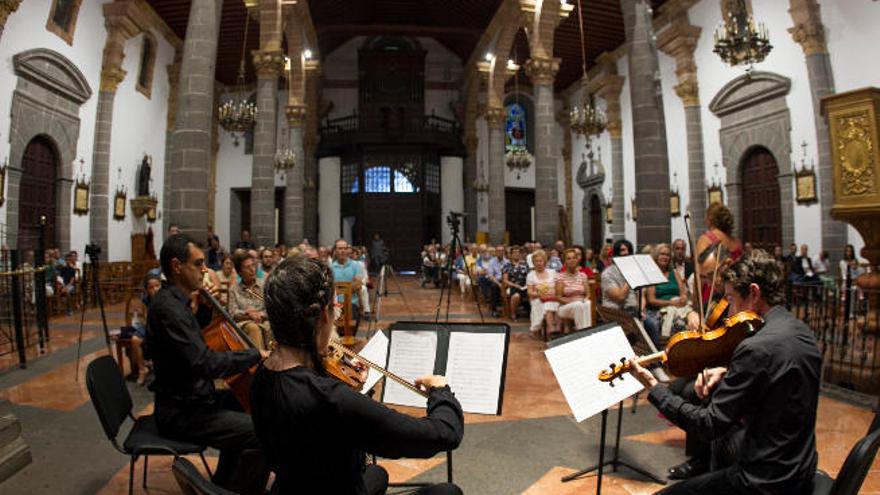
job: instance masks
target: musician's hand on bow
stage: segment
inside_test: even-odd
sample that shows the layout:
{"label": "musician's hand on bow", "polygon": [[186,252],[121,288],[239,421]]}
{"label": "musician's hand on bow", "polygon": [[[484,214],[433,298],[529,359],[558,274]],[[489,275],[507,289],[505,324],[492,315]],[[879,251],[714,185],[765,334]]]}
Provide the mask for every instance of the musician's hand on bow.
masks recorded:
{"label": "musician's hand on bow", "polygon": [[699,331],[701,326],[700,317],[699,313],[695,311],[691,311],[686,317],[687,323],[687,330],[694,331]]}
{"label": "musician's hand on bow", "polygon": [[635,360],[631,359],[628,363],[630,368],[630,372],[641,384],[647,388],[651,388],[658,384],[658,380],[654,376],[649,370],[643,367]]}
{"label": "musician's hand on bow", "polygon": [[447,378],[444,376],[432,375],[428,375],[415,380],[415,386],[423,390],[428,391],[434,388],[441,388],[447,385]]}
{"label": "musician's hand on bow", "polygon": [[696,393],[700,399],[705,399],[717,385],[725,375],[727,368],[723,367],[718,367],[706,370],[702,373],[698,374],[694,385]]}

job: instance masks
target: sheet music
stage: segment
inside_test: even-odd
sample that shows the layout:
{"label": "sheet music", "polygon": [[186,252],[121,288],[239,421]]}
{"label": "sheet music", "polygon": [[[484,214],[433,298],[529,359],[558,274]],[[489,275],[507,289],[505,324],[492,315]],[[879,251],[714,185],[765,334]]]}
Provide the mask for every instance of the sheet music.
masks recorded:
{"label": "sheet music", "polygon": [[668,280],[666,279],[650,255],[636,255],[620,257],[613,257],[613,263],[618,267],[628,284],[633,288],[637,288],[664,283]]}
{"label": "sheet music", "polygon": [[[433,374],[435,365],[438,338],[436,332],[428,331],[417,331],[395,330],[391,339],[388,364],[388,370],[411,382],[420,377]],[[427,400],[421,396],[392,380],[386,380],[383,401],[387,403],[417,407],[425,407]]]}
{"label": "sheet music", "polygon": [[621,357],[632,358],[634,354],[621,327],[615,326],[602,330],[596,331],[576,340],[547,349],[545,354],[563,393],[575,417],[576,421],[580,422],[619,402],[643,389],[643,385],[628,373],[623,376],[623,380],[616,379],[612,388],[609,383],[598,380],[598,373],[608,367],[610,363],[619,363]]}
{"label": "sheet music", "polygon": [[[385,366],[387,362],[388,346],[388,339],[382,331],[377,331],[373,337],[366,344],[359,354],[364,358],[380,366]],[[368,375],[362,390],[362,394],[367,394],[384,376],[379,372],[369,367]]]}
{"label": "sheet music", "polygon": [[450,337],[446,373],[449,385],[465,412],[485,414],[497,414],[498,406],[504,356],[505,334],[495,333],[451,332]]}

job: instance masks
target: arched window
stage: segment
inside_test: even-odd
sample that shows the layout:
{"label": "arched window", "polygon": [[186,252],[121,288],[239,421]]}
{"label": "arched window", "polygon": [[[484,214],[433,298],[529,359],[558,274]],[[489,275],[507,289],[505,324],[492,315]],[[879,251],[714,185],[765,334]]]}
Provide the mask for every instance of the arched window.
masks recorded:
{"label": "arched window", "polygon": [[505,140],[505,151],[513,151],[519,149],[525,149],[527,146],[527,117],[525,107],[516,101],[506,106],[506,122],[505,129],[506,133]]}
{"label": "arched window", "polygon": [[53,0],[52,6],[47,23],[46,29],[64,39],[68,44],[72,45],[77,18],[82,0]]}
{"label": "arched window", "polygon": [[157,44],[155,38],[150,32],[145,33],[141,50],[140,64],[136,86],[137,90],[143,94],[149,99],[151,96],[151,89],[157,48]]}

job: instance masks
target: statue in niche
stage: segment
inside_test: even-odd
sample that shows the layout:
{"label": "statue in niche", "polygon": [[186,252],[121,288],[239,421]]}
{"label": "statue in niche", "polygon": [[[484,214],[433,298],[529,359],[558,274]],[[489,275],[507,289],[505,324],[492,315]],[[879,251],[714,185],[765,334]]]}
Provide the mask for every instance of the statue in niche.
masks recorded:
{"label": "statue in niche", "polygon": [[137,196],[141,197],[150,195],[150,190],[149,192],[151,177],[151,157],[148,155],[144,155],[138,174],[137,189]]}

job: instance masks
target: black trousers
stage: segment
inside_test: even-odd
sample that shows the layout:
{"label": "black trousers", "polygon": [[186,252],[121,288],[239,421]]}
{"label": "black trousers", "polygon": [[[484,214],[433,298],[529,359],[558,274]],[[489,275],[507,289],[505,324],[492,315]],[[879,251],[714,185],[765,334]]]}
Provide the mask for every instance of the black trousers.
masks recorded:
{"label": "black trousers", "polygon": [[243,412],[233,393],[228,390],[216,392],[214,403],[193,405],[164,404],[161,399],[157,399],[155,416],[162,435],[174,439],[178,439],[208,446],[220,450],[219,461],[214,474],[213,483],[240,494],[263,493],[268,479],[268,468],[255,434],[251,417]]}
{"label": "black trousers", "polygon": [[[695,405],[699,405],[703,402],[697,395],[694,386],[697,377],[683,377],[670,382],[669,387],[670,391],[681,397],[688,402]],[[686,433],[685,454],[690,458],[702,459],[709,463],[711,452],[711,447],[710,443],[703,440],[694,435]]]}
{"label": "black trousers", "polygon": [[[383,468],[377,465],[371,464],[366,467],[364,474],[364,481],[369,495],[384,495],[388,487],[388,474]],[[442,483],[424,487],[410,493],[414,495],[463,495],[463,492],[456,485],[449,483]]]}
{"label": "black trousers", "polygon": [[656,493],[655,495],[746,495],[751,492],[744,487],[740,486],[732,476],[731,468],[711,472],[688,479],[667,487]]}

